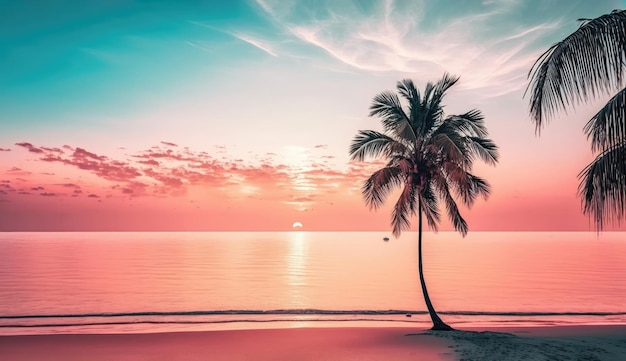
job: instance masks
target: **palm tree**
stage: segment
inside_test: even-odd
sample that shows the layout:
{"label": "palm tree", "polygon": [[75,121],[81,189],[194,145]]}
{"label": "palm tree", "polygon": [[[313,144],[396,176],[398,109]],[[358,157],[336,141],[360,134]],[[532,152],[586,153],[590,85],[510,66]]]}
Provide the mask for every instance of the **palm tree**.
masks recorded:
{"label": "palm tree", "polygon": [[465,236],[469,228],[458,209],[455,196],[469,208],[480,194],[486,198],[489,193],[489,186],[486,181],[470,173],[474,159],[479,158],[493,166],[498,160],[497,147],[490,139],[485,138],[488,134],[480,111],[472,110],[464,114],[445,116],[442,103],[446,91],[458,81],[458,77],[446,74],[436,84],[428,83],[422,95],[411,80],[403,80],[397,83],[397,91],[406,102],[406,110],[397,94],[386,91],[375,96],[370,107],[370,116],[377,116],[381,121],[384,131],[360,130],[351,143],[350,154],[353,160],[363,161],[369,158],[386,158],[386,166],[374,172],[364,183],[362,191],[366,203],[372,210],[381,207],[392,189],[401,187],[401,193],[392,211],[391,224],[396,238],[405,230],[410,230],[410,216],[418,215],[418,269],[423,296],[435,330],[452,330],[437,314],[429,297],[423,273],[422,258],[422,218],[425,217],[431,230],[437,231],[440,220],[440,202],[444,203],[449,217],[455,229]]}
{"label": "palm tree", "polygon": [[592,100],[599,96],[616,93],[588,122],[584,128],[587,137],[591,139],[592,151],[599,154],[579,175],[579,194],[582,198],[583,212],[591,217],[597,230],[601,231],[607,221],[619,224],[626,215],[626,89],[623,82],[626,57],[626,10],[615,10],[610,13],[594,19],[579,19],[580,25],[578,29],[563,40],[555,44],[539,57],[529,72],[530,82],[527,89],[530,93],[530,113],[538,132],[556,112],[578,104]]}

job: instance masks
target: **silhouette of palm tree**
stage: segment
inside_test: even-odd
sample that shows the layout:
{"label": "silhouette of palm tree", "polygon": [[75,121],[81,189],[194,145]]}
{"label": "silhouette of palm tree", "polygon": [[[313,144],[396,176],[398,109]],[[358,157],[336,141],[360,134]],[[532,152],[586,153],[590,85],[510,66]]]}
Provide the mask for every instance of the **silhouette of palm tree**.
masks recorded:
{"label": "silhouette of palm tree", "polygon": [[489,186],[486,181],[470,173],[474,160],[478,158],[493,166],[498,160],[497,146],[490,140],[480,111],[472,110],[464,114],[445,116],[442,103],[446,91],[458,81],[458,77],[445,74],[436,84],[428,82],[422,95],[411,80],[403,80],[397,83],[397,90],[406,103],[406,110],[397,94],[386,91],[375,96],[370,107],[370,116],[378,116],[385,131],[360,130],[351,143],[350,152],[352,160],[363,161],[369,158],[383,158],[387,160],[386,166],[374,172],[364,183],[362,191],[366,203],[372,210],[382,206],[392,189],[401,187],[401,194],[392,211],[393,234],[397,239],[403,230],[410,230],[410,216],[418,215],[418,270],[424,299],[433,323],[433,330],[452,330],[437,314],[429,297],[423,273],[422,258],[422,216],[425,216],[431,230],[437,230],[440,219],[440,202],[444,203],[449,217],[455,229],[465,236],[469,230],[467,224],[460,214],[455,198],[459,198],[469,208],[480,194],[486,198],[489,193]]}
{"label": "silhouette of palm tree", "polygon": [[579,175],[579,194],[582,198],[583,212],[592,218],[597,231],[602,231],[606,221],[619,225],[626,214],[626,89],[623,82],[626,57],[626,10],[615,10],[610,13],[594,19],[579,19],[580,25],[578,29],[563,40],[555,44],[539,57],[529,72],[530,81],[526,92],[530,91],[530,113],[538,133],[554,114],[569,107],[592,100],[601,95],[616,93],[588,122],[584,128],[585,133],[591,139],[592,151],[599,154]]}

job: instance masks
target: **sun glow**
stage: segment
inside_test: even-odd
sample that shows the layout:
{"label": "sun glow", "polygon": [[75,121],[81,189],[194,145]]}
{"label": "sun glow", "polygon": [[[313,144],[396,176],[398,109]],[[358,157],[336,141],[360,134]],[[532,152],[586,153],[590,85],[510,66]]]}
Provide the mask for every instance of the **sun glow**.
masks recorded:
{"label": "sun glow", "polygon": [[316,189],[316,187],[306,174],[313,169],[307,148],[294,146],[287,146],[283,148],[283,156],[289,168],[287,172],[291,178],[293,190],[302,192],[308,192]]}
{"label": "sun glow", "polygon": [[300,222],[297,221],[293,223],[292,228],[302,228],[303,226],[304,225]]}
{"label": "sun glow", "polygon": [[308,267],[308,244],[307,240],[308,234],[305,232],[294,232],[289,234],[289,240],[290,238],[288,253],[285,260],[288,271],[286,277],[287,283],[289,286],[289,294],[292,303],[298,305],[302,308],[306,308],[306,295],[307,285],[306,281],[307,279],[306,275]]}

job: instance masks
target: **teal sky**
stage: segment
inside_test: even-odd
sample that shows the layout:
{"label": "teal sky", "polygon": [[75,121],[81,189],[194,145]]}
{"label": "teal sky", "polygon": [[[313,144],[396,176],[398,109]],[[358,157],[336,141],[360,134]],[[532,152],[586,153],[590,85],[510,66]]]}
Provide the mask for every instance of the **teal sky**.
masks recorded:
{"label": "teal sky", "polygon": [[[269,154],[278,156],[274,163],[307,168],[324,157],[329,167],[342,172],[348,170],[348,146],[357,129],[378,128],[377,122],[367,116],[371,97],[384,90],[394,89],[396,81],[411,77],[421,89],[427,81],[437,81],[445,71],[462,76],[461,80],[446,100],[446,112],[453,113],[478,108],[485,114],[492,139],[501,147],[501,165],[482,174],[492,182],[499,207],[521,198],[532,204],[538,192],[568,199],[567,215],[579,214],[579,202],[576,197],[577,173],[593,158],[581,128],[597,107],[592,103],[554,120],[538,138],[528,115],[528,100],[522,97],[531,65],[544,50],[576,29],[578,18],[593,18],[625,5],[623,0],[598,0],[368,1],[301,1],[277,0],[223,1],[4,1],[0,0],[0,110],[0,150],[0,173],[14,168],[39,170],[37,154],[15,144],[27,142],[39,147],[77,147],[120,161],[165,141],[199,152],[211,152],[218,146],[227,153],[222,159],[241,159],[250,165]],[[555,167],[561,167],[560,176],[538,184],[533,176]],[[581,218],[563,217],[554,228],[566,229]],[[524,228],[523,222],[512,222],[509,228]],[[73,180],[75,169],[62,177]]]}
{"label": "teal sky", "polygon": [[[0,79],[0,106],[3,110],[2,127],[9,131],[3,135],[84,129],[106,132],[116,121],[132,132],[135,117],[165,101],[199,98],[208,100],[213,95],[250,98],[246,88],[273,87],[269,79],[277,75],[279,85],[293,80],[293,87],[315,86],[332,88],[332,79],[349,82],[354,78],[375,77],[368,82],[380,83],[380,90],[394,83],[379,81],[382,77],[394,79],[404,77],[435,79],[445,70],[453,72],[479,70],[481,76],[461,74],[469,86],[484,94],[508,92],[525,85],[524,79],[518,79],[528,70],[513,64],[523,56],[534,55],[574,28],[576,18],[597,16],[622,5],[615,1],[259,1],[117,1],[95,2],[67,1],[5,1],[2,5],[0,43],[4,49],[0,64],[4,71]],[[254,103],[278,107],[275,88],[255,95]],[[228,120],[207,116],[206,124]],[[346,88],[337,86],[338,93]],[[364,111],[352,113],[361,116]]]}
{"label": "teal sky", "polygon": [[[262,21],[251,9],[229,2],[155,2],[110,1],[102,2],[52,1],[7,2],[1,19],[7,31],[3,31],[0,40],[7,52],[0,60],[2,68],[12,70],[3,74],[1,93],[2,106],[12,117],[2,119],[3,126],[19,129],[41,126],[89,126],[98,121],[86,119],[85,115],[112,117],[128,116],[147,103],[168,95],[203,69],[212,68],[217,72],[220,64],[224,64],[236,53],[238,58],[250,56],[249,49],[231,47],[232,36],[195,25],[194,21],[208,20],[217,23],[234,20],[245,23],[249,17],[254,22]],[[215,45],[215,56],[207,57],[191,45],[207,41]],[[221,56],[218,47],[228,47],[229,56]]]}

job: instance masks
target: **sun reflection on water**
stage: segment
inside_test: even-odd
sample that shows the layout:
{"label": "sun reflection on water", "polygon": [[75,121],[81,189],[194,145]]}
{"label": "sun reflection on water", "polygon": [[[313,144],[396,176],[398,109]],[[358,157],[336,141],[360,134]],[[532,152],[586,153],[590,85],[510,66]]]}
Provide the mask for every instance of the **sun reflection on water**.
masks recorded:
{"label": "sun reflection on water", "polygon": [[308,232],[295,231],[297,232],[289,232],[289,243],[288,252],[286,256],[286,260],[287,272],[286,276],[290,297],[293,303],[299,307],[306,308],[304,291],[307,286],[306,277],[308,262]]}

